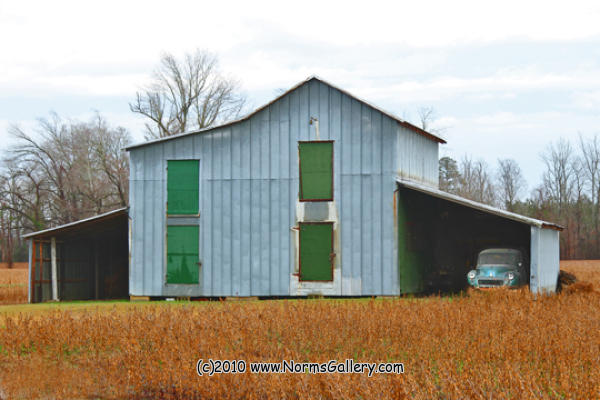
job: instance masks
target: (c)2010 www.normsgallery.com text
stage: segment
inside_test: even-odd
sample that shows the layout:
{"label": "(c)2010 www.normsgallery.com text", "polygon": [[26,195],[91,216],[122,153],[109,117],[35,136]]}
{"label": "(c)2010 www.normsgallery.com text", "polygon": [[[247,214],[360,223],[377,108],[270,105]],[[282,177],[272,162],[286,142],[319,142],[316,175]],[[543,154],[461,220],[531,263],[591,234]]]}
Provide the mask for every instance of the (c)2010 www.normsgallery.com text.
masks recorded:
{"label": "(c)2010 www.normsgallery.com text", "polygon": [[205,361],[203,359],[199,359],[196,366],[196,370],[199,376],[205,375],[212,376],[216,374],[233,374],[244,373],[248,370],[252,373],[256,374],[267,373],[288,373],[331,374],[335,373],[350,374],[356,373],[360,374],[367,373],[370,378],[375,374],[404,374],[404,364],[397,362],[385,362],[381,363],[373,362],[356,362],[352,359],[347,359],[341,363],[336,360],[330,360],[326,362],[296,362],[293,360],[283,360],[279,362],[250,362],[248,367],[248,363],[244,360],[217,360],[209,359]]}

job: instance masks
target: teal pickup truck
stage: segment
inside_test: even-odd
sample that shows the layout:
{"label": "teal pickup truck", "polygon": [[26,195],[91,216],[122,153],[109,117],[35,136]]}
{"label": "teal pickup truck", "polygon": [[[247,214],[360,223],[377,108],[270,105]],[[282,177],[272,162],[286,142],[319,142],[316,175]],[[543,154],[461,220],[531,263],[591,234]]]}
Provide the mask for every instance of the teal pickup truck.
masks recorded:
{"label": "teal pickup truck", "polygon": [[478,256],[476,268],[468,272],[467,279],[469,285],[475,288],[489,288],[506,287],[515,288],[527,284],[528,277],[524,265],[523,255],[519,250],[507,248],[490,248],[480,252]]}

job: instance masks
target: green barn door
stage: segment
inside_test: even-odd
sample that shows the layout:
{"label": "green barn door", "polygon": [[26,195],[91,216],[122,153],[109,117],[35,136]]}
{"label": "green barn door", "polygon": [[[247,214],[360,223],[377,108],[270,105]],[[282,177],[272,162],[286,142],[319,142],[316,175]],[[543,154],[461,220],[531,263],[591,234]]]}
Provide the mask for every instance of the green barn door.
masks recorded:
{"label": "green barn door", "polygon": [[197,215],[199,212],[199,160],[167,160],[167,215]]}
{"label": "green barn door", "polygon": [[199,220],[200,210],[199,206],[200,192],[200,175],[199,160],[167,160],[167,240],[166,284],[199,284]]}
{"label": "green barn door", "polygon": [[167,226],[167,284],[197,284],[199,281],[199,226]]}
{"label": "green barn door", "polygon": [[302,141],[299,144],[299,155],[300,165],[299,169],[300,177],[300,201],[333,201],[333,141],[312,141],[308,142]]}
{"label": "green barn door", "polygon": [[300,281],[333,281],[333,223],[325,222],[323,223],[300,223]]}

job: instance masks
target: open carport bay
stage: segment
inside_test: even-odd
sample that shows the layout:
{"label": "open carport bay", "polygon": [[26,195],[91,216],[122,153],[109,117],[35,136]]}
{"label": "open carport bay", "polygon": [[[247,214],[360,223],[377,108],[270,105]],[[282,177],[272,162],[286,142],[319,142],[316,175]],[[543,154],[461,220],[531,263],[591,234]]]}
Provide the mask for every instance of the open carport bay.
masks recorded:
{"label": "open carport bay", "polygon": [[[71,300],[116,299],[128,297],[128,218],[127,209],[123,208],[108,213],[24,236],[30,240],[30,302],[36,303],[51,300]],[[52,264],[55,264],[54,274]]]}
{"label": "open carport bay", "polygon": [[515,248],[523,253],[527,283],[531,283],[531,291],[544,290],[553,291],[559,266],[543,261],[558,250],[558,226],[543,226],[543,222],[507,212],[439,191],[403,181],[398,181],[397,201],[398,252],[400,293],[434,293],[455,292],[468,288],[466,274],[476,266],[478,252],[487,248]]}

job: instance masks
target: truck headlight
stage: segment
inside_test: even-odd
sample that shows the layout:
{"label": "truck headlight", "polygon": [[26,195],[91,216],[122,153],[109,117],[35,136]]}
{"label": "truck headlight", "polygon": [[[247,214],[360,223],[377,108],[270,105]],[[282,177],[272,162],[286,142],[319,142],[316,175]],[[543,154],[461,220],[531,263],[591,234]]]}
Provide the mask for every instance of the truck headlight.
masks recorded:
{"label": "truck headlight", "polygon": [[514,273],[512,272],[508,272],[507,275],[507,277],[509,281],[514,279],[515,277]]}
{"label": "truck headlight", "polygon": [[468,279],[472,279],[471,280],[475,278],[476,276],[476,272],[474,271],[470,271],[467,275]]}

